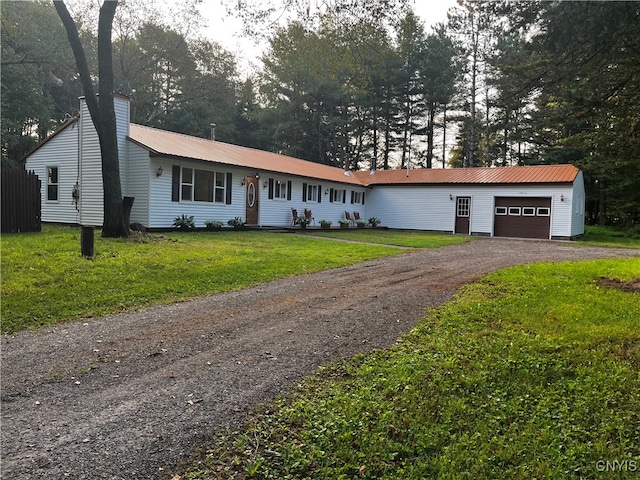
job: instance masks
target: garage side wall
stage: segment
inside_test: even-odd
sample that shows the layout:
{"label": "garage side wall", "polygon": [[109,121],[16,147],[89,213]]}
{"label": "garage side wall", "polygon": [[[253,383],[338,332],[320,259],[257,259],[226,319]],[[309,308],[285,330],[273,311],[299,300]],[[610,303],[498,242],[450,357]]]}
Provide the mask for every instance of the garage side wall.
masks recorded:
{"label": "garage side wall", "polygon": [[572,192],[572,208],[571,231],[571,237],[574,238],[584,234],[585,210],[586,193],[585,192],[583,173],[580,170],[573,184]]}

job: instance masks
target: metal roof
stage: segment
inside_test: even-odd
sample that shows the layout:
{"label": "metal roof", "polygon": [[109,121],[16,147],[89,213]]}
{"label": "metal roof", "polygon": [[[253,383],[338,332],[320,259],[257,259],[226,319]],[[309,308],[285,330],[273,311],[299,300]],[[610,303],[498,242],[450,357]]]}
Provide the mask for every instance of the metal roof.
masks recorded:
{"label": "metal roof", "polygon": [[370,171],[353,173],[366,185],[419,184],[528,184],[551,183],[573,183],[579,171],[574,165],[540,165],[538,166],[496,167],[455,168],[451,169],[424,169],[402,170],[377,170],[373,175]]}
{"label": "metal roof", "polygon": [[265,171],[294,175],[315,179],[358,185],[362,185],[361,181],[350,171],[348,176],[339,168],[303,160],[287,156],[259,150],[152,128],[135,124],[130,124],[130,130],[129,139],[149,151],[152,155],[188,159],[192,159],[253,169],[258,172]]}

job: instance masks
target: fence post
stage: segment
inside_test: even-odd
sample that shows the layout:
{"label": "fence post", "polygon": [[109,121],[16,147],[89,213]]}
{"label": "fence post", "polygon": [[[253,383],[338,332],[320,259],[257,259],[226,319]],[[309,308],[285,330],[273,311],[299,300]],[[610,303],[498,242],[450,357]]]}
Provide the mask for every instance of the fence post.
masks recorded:
{"label": "fence post", "polygon": [[81,253],[83,257],[90,258],[94,257],[94,227],[88,226],[81,226]]}

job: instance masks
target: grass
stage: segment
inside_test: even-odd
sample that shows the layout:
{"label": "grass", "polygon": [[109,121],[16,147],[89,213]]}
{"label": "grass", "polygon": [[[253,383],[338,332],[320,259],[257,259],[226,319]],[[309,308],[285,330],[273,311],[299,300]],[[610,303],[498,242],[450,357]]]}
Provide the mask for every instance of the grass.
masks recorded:
{"label": "grass", "polygon": [[[87,260],[80,256],[80,232],[77,228],[45,225],[40,233],[1,235],[0,246],[2,250],[1,331],[8,332],[74,319],[130,310],[152,305],[180,301],[197,296],[238,289],[283,277],[349,265],[374,258],[400,253],[397,248],[328,241],[304,236],[275,234],[257,231],[233,231],[186,233],[164,233],[159,241],[140,242],[118,239],[103,239],[97,233],[95,241],[95,259]],[[455,237],[443,236],[434,240],[424,233],[432,247],[453,243]]]}
{"label": "grass", "polygon": [[640,276],[640,259],[523,265],[497,272],[463,288],[453,301],[429,312],[424,320],[393,348],[331,364],[303,383],[295,393],[267,405],[238,430],[218,433],[198,457],[173,479],[354,479],[425,479],[636,478],[640,467],[640,296],[601,286],[600,277],[630,280]]}
{"label": "grass", "polygon": [[626,248],[640,248],[640,235],[631,231],[626,231],[610,227],[593,225],[595,226],[585,226],[585,233],[577,244],[585,244],[595,246]]}
{"label": "grass", "polygon": [[399,246],[413,248],[434,248],[444,245],[455,245],[464,243],[471,241],[472,237],[466,236],[457,236],[416,231],[409,231],[389,230],[380,228],[374,229],[369,228],[365,229],[352,229],[310,230],[300,231],[299,233],[315,236],[376,244],[381,244]]}

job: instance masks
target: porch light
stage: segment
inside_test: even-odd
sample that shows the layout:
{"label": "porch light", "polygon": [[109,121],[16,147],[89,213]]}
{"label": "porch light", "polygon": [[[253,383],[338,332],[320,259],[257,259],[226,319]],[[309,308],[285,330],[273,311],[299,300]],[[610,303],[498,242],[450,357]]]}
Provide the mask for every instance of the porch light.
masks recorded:
{"label": "porch light", "polygon": [[246,176],[242,178],[241,181],[241,186],[245,186],[246,182]]}
{"label": "porch light", "polygon": [[159,166],[157,170],[156,171],[156,176],[159,177],[162,175],[163,171],[162,166]]}
{"label": "porch light", "polygon": [[449,198],[452,202],[453,198],[453,195],[451,194],[449,194]]}
{"label": "porch light", "polygon": [[560,199],[561,202],[564,202],[564,196],[565,195],[561,194]]}
{"label": "porch light", "polygon": [[263,185],[263,189],[266,189],[267,188],[269,184],[268,181],[264,181]]}

